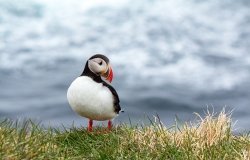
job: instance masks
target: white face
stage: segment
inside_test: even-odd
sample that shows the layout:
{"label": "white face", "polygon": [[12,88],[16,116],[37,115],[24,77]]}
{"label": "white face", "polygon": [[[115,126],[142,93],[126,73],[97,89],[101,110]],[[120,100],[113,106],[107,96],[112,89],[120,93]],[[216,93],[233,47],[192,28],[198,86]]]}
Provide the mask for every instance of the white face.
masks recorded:
{"label": "white face", "polygon": [[98,75],[105,74],[103,73],[107,72],[108,68],[109,68],[107,64],[103,59],[99,58],[93,58],[95,59],[88,60],[88,66],[90,70],[94,73]]}

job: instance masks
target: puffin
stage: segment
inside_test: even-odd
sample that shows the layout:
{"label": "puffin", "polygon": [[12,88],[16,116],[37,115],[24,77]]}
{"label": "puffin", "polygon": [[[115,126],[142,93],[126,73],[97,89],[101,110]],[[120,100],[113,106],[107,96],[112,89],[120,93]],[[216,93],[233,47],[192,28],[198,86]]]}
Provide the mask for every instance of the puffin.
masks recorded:
{"label": "puffin", "polygon": [[[81,75],[74,80],[70,85],[67,91],[67,97],[69,104],[74,111],[81,116],[89,119],[88,126],[87,130],[91,132],[93,129],[93,121],[104,121],[108,120],[108,130],[112,130],[112,120],[118,115],[121,110],[119,97],[116,91],[110,84],[113,79],[113,71],[109,59],[105,55],[99,54],[95,54],[87,60],[83,71]],[[108,81],[109,83],[105,82]]]}

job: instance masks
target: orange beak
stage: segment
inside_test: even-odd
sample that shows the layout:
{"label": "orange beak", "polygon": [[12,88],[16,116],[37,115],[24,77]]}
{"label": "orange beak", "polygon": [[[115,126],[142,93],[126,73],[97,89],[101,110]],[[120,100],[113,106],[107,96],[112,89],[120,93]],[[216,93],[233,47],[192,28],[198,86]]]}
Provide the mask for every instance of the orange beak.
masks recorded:
{"label": "orange beak", "polygon": [[106,80],[108,80],[111,84],[113,77],[113,72],[111,67],[110,66],[108,70],[107,73],[108,71],[108,77],[107,75]]}
{"label": "orange beak", "polygon": [[101,76],[102,76],[111,83],[113,78],[113,73],[112,69],[110,65],[108,65],[108,69],[104,72],[102,72]]}

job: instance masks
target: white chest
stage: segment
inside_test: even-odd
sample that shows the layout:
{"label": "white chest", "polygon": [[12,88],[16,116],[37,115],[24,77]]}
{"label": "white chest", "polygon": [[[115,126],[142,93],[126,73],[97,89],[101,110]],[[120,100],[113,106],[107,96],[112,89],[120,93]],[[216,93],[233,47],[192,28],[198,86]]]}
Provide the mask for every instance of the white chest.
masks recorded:
{"label": "white chest", "polygon": [[80,115],[93,120],[106,120],[114,118],[117,114],[114,112],[113,101],[113,96],[109,89],[106,87],[101,84],[103,83],[97,83],[90,78],[85,76],[81,76],[74,80],[70,86],[67,93],[67,98],[69,103],[73,110],[79,114]]}

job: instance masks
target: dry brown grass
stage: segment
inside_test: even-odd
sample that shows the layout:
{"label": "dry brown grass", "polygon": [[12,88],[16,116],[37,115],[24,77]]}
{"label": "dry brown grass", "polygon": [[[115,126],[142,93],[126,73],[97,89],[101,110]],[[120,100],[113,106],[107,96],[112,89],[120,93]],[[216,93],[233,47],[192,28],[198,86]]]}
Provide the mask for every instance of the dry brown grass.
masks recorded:
{"label": "dry brown grass", "polygon": [[[223,144],[232,144],[231,149],[235,151],[235,154],[237,154],[239,159],[249,159],[250,153],[249,136],[234,136],[231,132],[232,123],[231,120],[231,114],[227,114],[224,110],[217,115],[207,112],[206,116],[203,118],[198,114],[196,114],[198,118],[197,122],[192,122],[186,123],[182,126],[175,126],[169,129],[161,123],[156,123],[152,126],[147,126],[142,129],[135,128],[131,130],[129,135],[124,137],[121,137],[122,141],[122,145],[129,145],[128,140],[131,143],[136,144],[138,148],[144,149],[150,152],[157,150],[164,150],[170,146],[174,146],[180,150],[187,151],[191,153],[193,157],[200,159],[205,159],[208,155],[204,152],[208,152],[207,150],[215,148]],[[239,150],[235,149],[233,145],[234,142],[239,140],[239,139],[247,145],[243,149]],[[224,158],[231,157],[226,155],[225,155]],[[160,120],[156,118],[156,122]]]}

